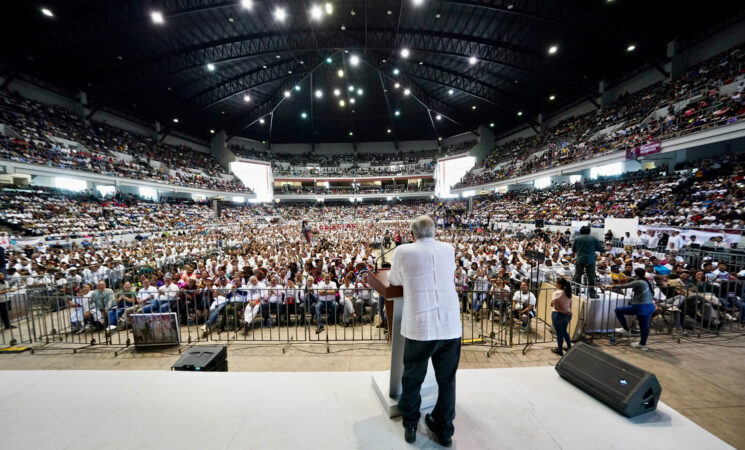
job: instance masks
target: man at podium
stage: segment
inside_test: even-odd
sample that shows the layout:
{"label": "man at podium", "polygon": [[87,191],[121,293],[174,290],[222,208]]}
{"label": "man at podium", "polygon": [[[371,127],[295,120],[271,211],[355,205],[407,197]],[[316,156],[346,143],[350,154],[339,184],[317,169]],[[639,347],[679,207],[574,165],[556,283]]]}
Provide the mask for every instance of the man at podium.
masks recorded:
{"label": "man at podium", "polygon": [[435,241],[435,224],[431,217],[424,215],[412,221],[410,228],[414,243],[399,246],[394,253],[388,279],[391,285],[404,286],[401,334],[405,339],[403,359],[402,391],[397,405],[402,415],[406,442],[415,443],[421,400],[420,389],[426,375],[429,359],[431,358],[438,386],[438,397],[433,412],[425,416],[425,423],[436,436],[442,445],[448,447],[452,444],[453,422],[455,415],[455,377],[459,361],[462,331],[460,319],[458,298],[454,282],[454,274],[456,269],[454,248],[449,244]]}

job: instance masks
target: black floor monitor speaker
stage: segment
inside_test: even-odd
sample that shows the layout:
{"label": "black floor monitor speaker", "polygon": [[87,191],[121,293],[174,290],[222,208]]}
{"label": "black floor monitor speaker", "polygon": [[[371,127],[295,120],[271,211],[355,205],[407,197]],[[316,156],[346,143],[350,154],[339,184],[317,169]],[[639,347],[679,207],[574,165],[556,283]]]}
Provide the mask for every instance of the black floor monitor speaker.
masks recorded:
{"label": "black floor monitor speaker", "polygon": [[183,354],[173,366],[172,369],[178,371],[194,371],[217,372],[228,372],[227,350],[227,346],[196,346],[191,348]]}
{"label": "black floor monitor speaker", "polygon": [[661,387],[655,375],[612,356],[584,343],[578,343],[557,363],[556,370],[559,375],[626,417],[633,417],[656,409],[661,393]]}

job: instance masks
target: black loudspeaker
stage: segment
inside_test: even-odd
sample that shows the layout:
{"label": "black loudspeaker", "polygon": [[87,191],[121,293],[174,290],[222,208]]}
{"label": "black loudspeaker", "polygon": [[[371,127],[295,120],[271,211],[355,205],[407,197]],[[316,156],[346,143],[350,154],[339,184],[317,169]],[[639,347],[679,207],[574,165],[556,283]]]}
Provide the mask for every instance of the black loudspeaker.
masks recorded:
{"label": "black loudspeaker", "polygon": [[183,354],[173,366],[171,370],[182,371],[228,372],[227,350],[227,346],[196,346],[191,348]]}
{"label": "black loudspeaker", "polygon": [[535,219],[535,220],[534,224],[536,228],[540,228],[539,229],[544,227],[544,220],[542,219]]}
{"label": "black loudspeaker", "polygon": [[578,343],[556,364],[556,371],[562,377],[626,417],[633,417],[656,409],[661,393],[661,387],[655,375],[612,356],[584,343]]}

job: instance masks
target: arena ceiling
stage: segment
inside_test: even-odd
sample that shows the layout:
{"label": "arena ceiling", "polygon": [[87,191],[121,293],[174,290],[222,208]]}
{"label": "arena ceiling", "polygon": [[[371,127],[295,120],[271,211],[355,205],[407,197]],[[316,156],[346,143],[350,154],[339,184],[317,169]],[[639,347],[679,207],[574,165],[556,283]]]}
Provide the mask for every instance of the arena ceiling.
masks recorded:
{"label": "arena ceiling", "polygon": [[90,109],[113,108],[161,123],[163,128],[209,139],[212,130],[272,142],[329,142],[428,139],[452,135],[485,124],[499,133],[594,95],[600,79],[613,80],[628,72],[652,66],[663,72],[667,43],[677,36],[686,43],[743,16],[741,2],[717,2],[716,7],[703,7],[699,1],[575,0],[252,0],[80,0],[2,1],[1,77],[32,75],[87,94]]}

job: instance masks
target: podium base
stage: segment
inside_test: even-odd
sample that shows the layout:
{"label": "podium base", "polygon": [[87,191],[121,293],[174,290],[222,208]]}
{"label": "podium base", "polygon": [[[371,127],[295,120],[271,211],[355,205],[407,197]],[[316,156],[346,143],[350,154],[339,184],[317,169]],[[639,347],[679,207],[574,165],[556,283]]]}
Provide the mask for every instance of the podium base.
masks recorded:
{"label": "podium base", "polygon": [[[372,384],[376,394],[384,410],[390,418],[397,417],[401,415],[397,405],[398,397],[394,398],[389,396],[390,388],[390,372],[386,371],[384,372],[377,372],[372,375]],[[438,395],[438,388],[434,374],[431,369],[431,364],[421,388],[421,403],[420,410],[434,407],[436,403]]]}

